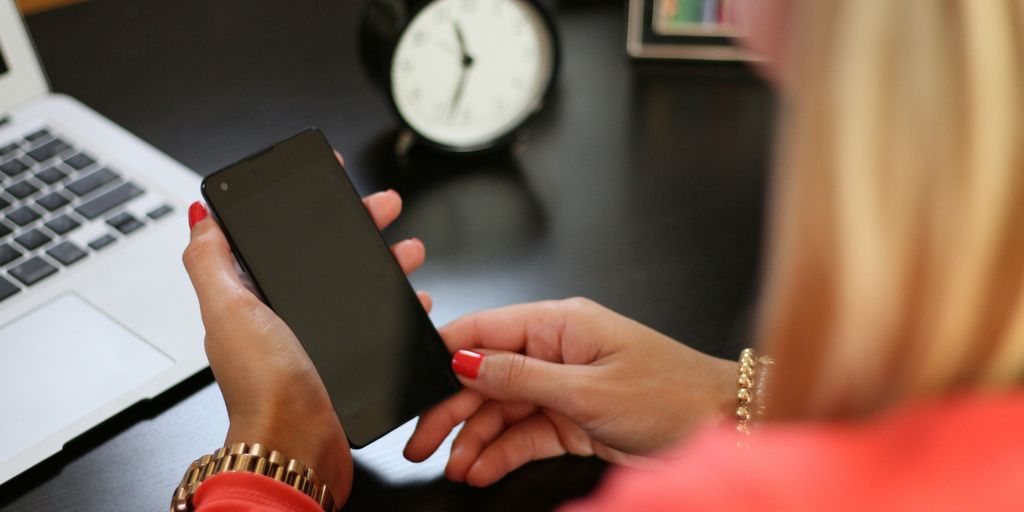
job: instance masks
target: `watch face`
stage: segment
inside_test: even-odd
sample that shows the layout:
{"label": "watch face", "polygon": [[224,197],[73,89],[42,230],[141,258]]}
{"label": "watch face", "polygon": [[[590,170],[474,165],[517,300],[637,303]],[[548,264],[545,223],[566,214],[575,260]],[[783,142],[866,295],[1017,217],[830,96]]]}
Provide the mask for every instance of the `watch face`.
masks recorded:
{"label": "watch face", "polygon": [[409,24],[397,44],[391,67],[391,92],[399,113],[414,131],[433,142],[456,149],[472,149],[486,146],[515,129],[540,106],[553,72],[554,58],[553,35],[533,3],[522,0],[435,0],[421,9]]}

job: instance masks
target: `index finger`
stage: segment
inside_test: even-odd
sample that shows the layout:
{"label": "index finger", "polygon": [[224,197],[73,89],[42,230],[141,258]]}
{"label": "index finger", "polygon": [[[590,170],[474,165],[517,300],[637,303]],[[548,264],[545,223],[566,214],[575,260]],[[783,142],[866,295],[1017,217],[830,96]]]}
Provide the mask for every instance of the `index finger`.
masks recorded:
{"label": "index finger", "polygon": [[561,342],[568,312],[563,301],[544,301],[509,306],[478,312],[464,316],[443,327],[439,331],[448,349],[453,353],[459,350],[477,348],[477,347],[524,353],[547,361],[562,362]]}

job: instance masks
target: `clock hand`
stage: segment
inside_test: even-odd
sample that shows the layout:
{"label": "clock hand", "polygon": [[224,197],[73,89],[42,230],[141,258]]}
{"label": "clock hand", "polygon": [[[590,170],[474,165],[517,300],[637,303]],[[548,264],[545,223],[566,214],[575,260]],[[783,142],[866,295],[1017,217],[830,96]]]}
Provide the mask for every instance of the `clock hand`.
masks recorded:
{"label": "clock hand", "polygon": [[473,64],[474,60],[468,53],[466,46],[464,35],[458,22],[453,22],[453,26],[462,56],[461,74],[455,89],[448,114],[449,118],[453,116],[461,100],[470,69]]}
{"label": "clock hand", "polygon": [[469,54],[466,45],[464,35],[458,22],[454,22],[453,24],[456,36],[462,56],[462,65],[464,68],[472,65],[474,60]]}
{"label": "clock hand", "polygon": [[454,114],[461,100],[467,79],[469,74],[469,70],[468,66],[463,66],[461,74],[454,93],[448,114],[449,118]]}

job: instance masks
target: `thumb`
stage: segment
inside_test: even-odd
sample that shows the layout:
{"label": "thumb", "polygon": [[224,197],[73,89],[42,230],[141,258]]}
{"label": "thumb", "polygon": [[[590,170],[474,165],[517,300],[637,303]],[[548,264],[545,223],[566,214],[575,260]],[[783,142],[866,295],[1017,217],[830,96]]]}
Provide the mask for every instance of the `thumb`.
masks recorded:
{"label": "thumb", "polygon": [[503,401],[526,402],[557,411],[570,417],[574,416],[576,392],[583,381],[585,366],[554,363],[517,353],[489,350],[460,350],[453,355],[452,368],[464,385],[481,393],[489,398]]}
{"label": "thumb", "polygon": [[183,254],[183,262],[197,295],[204,317],[210,314],[221,310],[237,297],[245,295],[248,290],[236,270],[236,264],[228,243],[218,225],[211,219],[205,218],[205,214],[194,225],[191,230],[190,242]]}

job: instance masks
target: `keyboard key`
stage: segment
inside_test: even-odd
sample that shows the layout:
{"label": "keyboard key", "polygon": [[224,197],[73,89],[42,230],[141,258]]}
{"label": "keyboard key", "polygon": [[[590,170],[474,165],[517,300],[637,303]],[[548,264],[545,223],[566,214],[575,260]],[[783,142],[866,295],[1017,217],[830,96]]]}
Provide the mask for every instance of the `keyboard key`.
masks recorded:
{"label": "keyboard key", "polygon": [[65,241],[46,251],[46,253],[62,264],[68,266],[84,258],[87,254],[85,251],[69,241]]}
{"label": "keyboard key", "polygon": [[29,134],[25,136],[25,140],[30,141],[35,141],[49,136],[50,135],[47,129],[45,128]]}
{"label": "keyboard key", "polygon": [[43,245],[49,242],[52,239],[38,229],[33,229],[14,238],[21,245],[30,251],[34,250]]}
{"label": "keyboard key", "polygon": [[158,207],[150,211],[146,215],[151,219],[156,220],[161,218],[172,212],[173,208],[170,206],[165,204]]}
{"label": "keyboard key", "polygon": [[5,224],[1,223],[0,224],[0,237],[4,237],[12,232],[12,229]]}
{"label": "keyboard key", "polygon": [[26,152],[28,155],[38,162],[43,162],[72,147],[60,139],[53,139],[34,149]]}
{"label": "keyboard key", "polygon": [[4,200],[1,196],[0,199],[0,210],[4,209],[11,205],[11,203],[5,199]]}
{"label": "keyboard key", "polygon": [[40,218],[40,214],[30,207],[28,206],[23,206],[8,214],[7,218],[16,224],[20,227],[24,226]]}
{"label": "keyboard key", "polygon": [[48,211],[52,212],[66,205],[71,201],[58,192],[52,192],[37,200],[37,203]]}
{"label": "keyboard key", "polygon": [[69,216],[65,214],[55,218],[45,223],[45,226],[58,235],[63,235],[71,231],[80,227],[80,223]]}
{"label": "keyboard key", "polygon": [[10,297],[14,295],[20,291],[18,287],[6,279],[0,277],[0,301]]}
{"label": "keyboard key", "polygon": [[41,258],[37,256],[26,261],[10,269],[10,273],[25,285],[30,286],[51,275],[58,270]]}
{"label": "keyboard key", "polygon": [[12,261],[17,259],[22,256],[21,252],[10,244],[2,244],[0,247],[0,266],[5,266]]}
{"label": "keyboard key", "polygon": [[35,177],[48,185],[52,185],[67,176],[65,173],[55,167],[51,166],[37,173]]}
{"label": "keyboard key", "polygon": [[137,219],[130,214],[125,212],[117,215],[107,220],[107,224],[112,226],[125,235],[129,234],[144,226],[143,222]]}
{"label": "keyboard key", "polygon": [[96,161],[85,153],[78,153],[64,160],[66,164],[77,170],[80,170],[94,163]]}
{"label": "keyboard key", "polygon": [[116,227],[127,222],[134,219],[134,218],[130,213],[126,212],[122,212],[106,220],[107,224],[113,227]]}
{"label": "keyboard key", "polygon": [[20,200],[25,198],[37,192],[40,190],[27,181],[22,181],[6,188],[6,192],[11,195]]}
{"label": "keyboard key", "polygon": [[8,176],[14,177],[29,169],[29,165],[25,164],[21,159],[15,158],[0,165],[0,171],[1,171]]}
{"label": "keyboard key", "polygon": [[144,191],[133,183],[129,182],[121,185],[77,207],[76,211],[85,218],[91,220],[124,203],[142,194]]}
{"label": "keyboard key", "polygon": [[0,147],[0,157],[6,156],[16,150],[18,147],[17,143],[11,143]]}
{"label": "keyboard key", "polygon": [[93,240],[88,244],[90,248],[96,251],[100,250],[106,247],[116,241],[115,237],[109,234],[106,234]]}
{"label": "keyboard key", "polygon": [[96,189],[108,183],[121,179],[116,173],[107,168],[103,168],[84,177],[78,179],[70,183],[67,187],[71,191],[78,196],[83,196]]}

